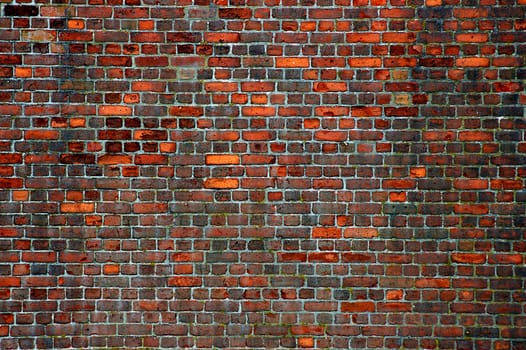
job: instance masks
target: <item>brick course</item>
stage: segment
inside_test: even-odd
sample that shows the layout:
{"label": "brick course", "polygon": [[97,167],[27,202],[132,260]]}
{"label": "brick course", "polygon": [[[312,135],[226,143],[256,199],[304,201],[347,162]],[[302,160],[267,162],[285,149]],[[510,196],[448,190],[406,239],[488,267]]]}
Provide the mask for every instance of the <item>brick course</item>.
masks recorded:
{"label": "brick course", "polygon": [[281,0],[144,0],[20,1],[0,4],[0,349],[127,348],[267,348],[526,349],[526,112],[526,2],[522,0]]}

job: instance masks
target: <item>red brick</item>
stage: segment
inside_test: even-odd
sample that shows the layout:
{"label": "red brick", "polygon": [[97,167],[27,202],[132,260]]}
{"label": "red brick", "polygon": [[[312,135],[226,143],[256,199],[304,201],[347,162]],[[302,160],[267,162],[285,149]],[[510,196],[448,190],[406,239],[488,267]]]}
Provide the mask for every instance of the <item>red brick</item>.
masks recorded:
{"label": "red brick", "polygon": [[326,106],[328,107],[316,107],[315,110],[315,115],[320,116],[328,117],[339,116],[345,116],[349,115],[350,108],[349,107],[345,107],[337,106],[332,107]]}
{"label": "red brick", "polygon": [[317,131],[315,134],[315,138],[316,140],[325,141],[330,141],[339,142],[347,140],[348,136],[348,133],[344,131]]}
{"label": "red brick", "polygon": [[450,283],[449,279],[441,278],[422,278],[416,280],[415,285],[418,288],[448,288],[450,287]]}
{"label": "red brick", "polygon": [[389,180],[383,180],[382,184],[383,188],[388,189],[414,189],[416,186],[416,181],[414,180],[409,179],[405,180],[397,180],[391,179],[393,180],[387,179]]}
{"label": "red brick", "polygon": [[22,163],[22,157],[20,154],[12,153],[0,153],[0,164],[11,164]]}
{"label": "red brick", "polygon": [[412,307],[410,303],[398,302],[389,302],[385,303],[378,303],[377,310],[378,308],[378,312],[410,312],[412,311]]}
{"label": "red brick", "polygon": [[493,87],[496,92],[514,92],[521,91],[523,88],[523,84],[516,82],[495,82],[497,83],[493,83]]}
{"label": "red brick", "polygon": [[187,277],[180,276],[176,277],[172,277],[168,279],[168,286],[179,287],[198,287],[202,285],[202,279],[197,277]]}
{"label": "red brick", "polygon": [[137,203],[133,205],[133,212],[138,214],[151,213],[163,213],[167,211],[168,205],[165,203]]}
{"label": "red brick", "polygon": [[22,188],[23,182],[23,180],[18,178],[0,178],[0,188]]}
{"label": "red brick", "polygon": [[240,34],[238,33],[231,33],[226,32],[222,33],[205,33],[205,41],[213,43],[235,43],[239,41],[240,39]]}
{"label": "red brick", "polygon": [[307,258],[307,253],[278,253],[278,261],[287,261],[306,262]]}
{"label": "red brick", "polygon": [[489,212],[488,206],[484,204],[458,204],[454,206],[455,213],[460,214],[471,214],[475,215],[486,214]]}
{"label": "red brick", "polygon": [[140,81],[136,81],[138,82],[132,82],[132,90],[135,91],[144,91],[157,92],[161,92],[165,91],[166,87],[166,83],[162,82]]}
{"label": "red brick", "polygon": [[344,82],[317,82],[319,83],[314,83],[314,91],[319,92],[335,92],[339,91],[342,92],[347,91],[347,84]]}
{"label": "red brick", "polygon": [[243,287],[264,287],[268,286],[268,278],[266,277],[246,276],[243,276],[241,277],[240,278],[240,286]]}
{"label": "red brick", "polygon": [[315,238],[341,238],[342,236],[342,232],[340,228],[320,227],[316,227],[318,228],[313,228],[312,233],[312,237]]}
{"label": "red brick", "polygon": [[24,138],[28,140],[38,139],[41,140],[55,140],[59,138],[59,132],[55,130],[26,130],[25,133]]}
{"label": "red brick", "polygon": [[475,190],[488,189],[488,180],[474,179],[456,179],[453,183],[455,188],[459,189],[468,190]]}
{"label": "red brick", "polygon": [[508,264],[519,265],[523,263],[524,259],[524,257],[520,254],[493,254],[488,256],[488,263],[493,264]]}
{"label": "red brick", "polygon": [[242,82],[241,85],[241,91],[250,92],[269,92],[274,90],[274,83],[272,82]]}
{"label": "red brick", "polygon": [[324,262],[326,263],[335,262],[339,261],[339,257],[337,253],[321,252],[323,253],[312,252],[308,254],[308,260],[311,262]]}
{"label": "red brick", "polygon": [[453,253],[451,256],[452,261],[458,263],[474,264],[478,264],[485,263],[486,261],[486,256],[485,254],[475,253]]}
{"label": "red brick", "polygon": [[21,285],[21,278],[19,277],[6,277],[2,276],[1,278],[0,276],[0,287],[20,287]]}
{"label": "red brick", "polygon": [[211,165],[235,165],[240,163],[240,158],[238,155],[218,154],[214,154],[212,155],[206,155],[206,159],[205,160],[206,164]]}
{"label": "red brick", "polygon": [[360,301],[356,302],[346,302],[342,303],[341,307],[341,311],[344,312],[353,312],[357,313],[368,312],[372,312],[376,311],[376,307],[374,302],[363,301]]}
{"label": "red brick", "polygon": [[152,164],[159,165],[163,165],[167,163],[167,156],[163,155],[147,154],[140,154],[135,156],[135,160],[134,163],[139,165]]}

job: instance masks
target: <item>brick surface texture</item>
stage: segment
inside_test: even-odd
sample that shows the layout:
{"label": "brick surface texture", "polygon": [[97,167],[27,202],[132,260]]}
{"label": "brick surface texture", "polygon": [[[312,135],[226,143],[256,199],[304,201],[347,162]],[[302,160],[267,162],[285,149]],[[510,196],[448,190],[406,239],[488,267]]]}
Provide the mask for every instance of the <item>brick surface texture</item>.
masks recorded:
{"label": "brick surface texture", "polygon": [[0,0],[0,349],[276,349],[299,348],[332,349],[526,349],[526,89],[526,0]]}

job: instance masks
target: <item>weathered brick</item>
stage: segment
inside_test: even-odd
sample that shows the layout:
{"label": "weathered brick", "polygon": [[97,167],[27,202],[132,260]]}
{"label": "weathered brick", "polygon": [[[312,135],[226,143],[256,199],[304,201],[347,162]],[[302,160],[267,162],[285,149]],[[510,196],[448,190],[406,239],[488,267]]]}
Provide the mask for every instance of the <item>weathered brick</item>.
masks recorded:
{"label": "weathered brick", "polygon": [[418,6],[399,1],[367,0],[324,2],[234,2],[200,0],[159,4],[129,0],[123,3],[54,6],[43,4],[3,4],[0,41],[0,245],[0,348],[470,348],[520,348],[526,298],[524,294],[525,161],[524,116],[525,0],[450,3],[440,0],[427,0]]}

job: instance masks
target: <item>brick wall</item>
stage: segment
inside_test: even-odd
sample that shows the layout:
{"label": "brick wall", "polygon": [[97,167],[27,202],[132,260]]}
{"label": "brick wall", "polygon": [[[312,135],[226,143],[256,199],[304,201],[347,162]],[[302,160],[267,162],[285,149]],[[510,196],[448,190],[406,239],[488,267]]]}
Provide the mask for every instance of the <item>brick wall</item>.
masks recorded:
{"label": "brick wall", "polygon": [[2,0],[0,12],[0,349],[124,348],[283,348],[526,349],[526,179],[525,105],[526,1],[522,0],[208,0],[49,0],[11,2]]}

